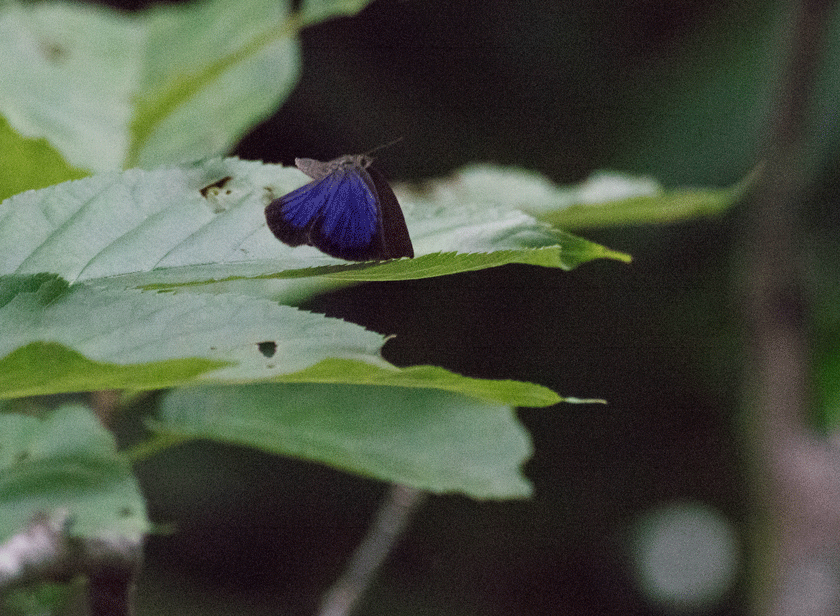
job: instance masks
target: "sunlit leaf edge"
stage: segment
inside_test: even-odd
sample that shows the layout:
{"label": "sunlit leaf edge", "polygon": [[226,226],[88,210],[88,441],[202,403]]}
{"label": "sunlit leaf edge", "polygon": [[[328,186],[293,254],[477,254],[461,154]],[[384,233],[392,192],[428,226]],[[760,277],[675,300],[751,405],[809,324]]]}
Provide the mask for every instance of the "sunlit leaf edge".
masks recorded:
{"label": "sunlit leaf edge", "polygon": [[[184,282],[164,282],[143,284],[143,274],[131,274],[123,278],[134,286],[146,290],[162,290],[244,280],[292,279],[321,277],[325,279],[346,282],[376,282],[424,279],[483,270],[510,264],[521,264],[563,269],[567,271],[591,260],[602,258],[628,263],[633,259],[630,255],[595,244],[587,242],[588,250],[578,252],[570,251],[559,245],[537,248],[476,253],[439,252],[420,256],[413,259],[398,259],[382,262],[351,263],[292,269],[254,276],[223,276],[203,278]],[[103,280],[109,284],[118,282],[124,277],[114,277]]]}
{"label": "sunlit leaf edge", "polygon": [[355,360],[329,358],[303,370],[276,378],[274,382],[297,383],[337,383],[435,389],[458,393],[489,402],[528,407],[546,407],[562,402],[603,402],[599,400],[588,400],[562,397],[547,387],[533,383],[511,380],[480,379],[464,376],[436,366],[422,365],[391,369],[386,369]]}
{"label": "sunlit leaf edge", "polygon": [[[14,351],[0,360],[0,400],[27,396],[111,389],[145,390],[228,381],[215,380],[208,372],[231,364],[200,358],[184,358],[139,364],[123,365],[94,361],[64,345],[48,342],[33,342]],[[477,379],[461,375],[436,366],[424,365],[401,368],[383,368],[358,360],[328,358],[302,370],[268,379],[255,379],[249,382],[265,382],[373,385],[433,389],[453,392],[489,402],[529,407],[547,407],[561,402],[576,403],[604,402],[600,400],[563,397],[542,385],[512,380]]]}
{"label": "sunlit leaf edge", "polygon": [[201,358],[181,358],[141,364],[122,365],[92,360],[64,345],[52,342],[33,342],[15,350],[0,360],[0,400],[27,396],[111,389],[149,390],[181,385],[194,379],[201,374],[230,364],[226,362]]}

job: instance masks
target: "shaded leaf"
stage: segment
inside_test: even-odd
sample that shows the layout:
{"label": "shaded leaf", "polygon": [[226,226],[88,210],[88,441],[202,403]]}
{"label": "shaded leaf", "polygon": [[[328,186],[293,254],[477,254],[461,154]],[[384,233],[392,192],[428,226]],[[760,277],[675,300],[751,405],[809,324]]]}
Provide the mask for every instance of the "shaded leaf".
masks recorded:
{"label": "shaded leaf", "polygon": [[202,438],[259,448],[264,451],[320,462],[341,469],[438,493],[459,491],[475,498],[508,498],[529,496],[531,487],[519,469],[532,452],[529,438],[508,406],[483,403],[453,394],[392,387],[326,385],[318,386],[282,385],[261,385],[248,387],[208,388],[172,391],[162,400],[161,419],[151,427],[163,436]]}
{"label": "shaded leaf", "polygon": [[59,510],[66,510],[70,517],[69,533],[79,537],[104,537],[121,536],[135,540],[150,529],[143,499],[129,465],[116,451],[112,435],[105,430],[90,409],[77,406],[62,406],[45,419],[15,414],[0,414],[0,432],[2,439],[0,450],[0,543],[23,529],[33,516],[39,513],[49,515]]}

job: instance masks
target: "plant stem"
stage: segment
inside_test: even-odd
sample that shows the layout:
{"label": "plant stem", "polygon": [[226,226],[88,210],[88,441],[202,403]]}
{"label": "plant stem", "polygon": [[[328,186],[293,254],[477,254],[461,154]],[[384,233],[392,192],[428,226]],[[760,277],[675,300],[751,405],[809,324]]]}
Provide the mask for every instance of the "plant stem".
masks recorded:
{"label": "plant stem", "polygon": [[831,0],[799,0],[790,3],[789,39],[766,142],[766,164],[761,182],[747,212],[745,314],[748,336],[748,357],[745,390],[754,445],[753,478],[763,522],[756,530],[754,555],[764,570],[758,573],[752,612],[776,616],[840,614],[840,589],[838,582],[840,547],[840,456],[837,449],[810,430],[811,382],[807,328],[807,305],[802,265],[804,244],[799,216],[805,182],[806,121],[828,23],[835,3]]}
{"label": "plant stem", "polygon": [[375,574],[405,529],[413,513],[425,499],[425,492],[407,486],[394,484],[390,489],[369,531],[354,553],[345,571],[323,597],[318,616],[346,616],[350,614],[363,594],[371,584]]}

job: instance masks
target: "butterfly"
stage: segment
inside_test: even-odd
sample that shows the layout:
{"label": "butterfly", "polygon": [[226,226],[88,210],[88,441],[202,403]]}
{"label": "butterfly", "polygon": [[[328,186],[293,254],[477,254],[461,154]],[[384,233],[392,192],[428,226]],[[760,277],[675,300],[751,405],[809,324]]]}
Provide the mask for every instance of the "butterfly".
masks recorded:
{"label": "butterfly", "polygon": [[264,210],[268,227],[279,240],[291,246],[312,245],[331,256],[354,261],[377,260],[415,256],[401,208],[392,190],[382,175],[370,166],[373,159],[365,154],[344,156],[325,162],[309,159],[295,159],[295,165],[314,181],[271,202]]}

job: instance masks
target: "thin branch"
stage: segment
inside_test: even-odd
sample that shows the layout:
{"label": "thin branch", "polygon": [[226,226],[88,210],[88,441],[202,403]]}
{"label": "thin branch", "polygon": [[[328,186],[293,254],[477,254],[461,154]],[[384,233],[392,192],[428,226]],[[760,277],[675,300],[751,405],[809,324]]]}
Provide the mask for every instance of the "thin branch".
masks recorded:
{"label": "thin branch", "polygon": [[[769,128],[763,179],[748,211],[745,299],[749,358],[745,385],[755,439],[754,482],[760,491],[759,502],[764,508],[767,524],[756,532],[760,557],[766,561],[754,604],[755,612],[777,616],[837,614],[840,607],[837,564],[840,553],[840,451],[809,430],[811,376],[807,324],[808,305],[803,280],[803,238],[799,214],[805,182],[804,153],[807,118],[829,19],[835,3],[831,0],[800,0],[791,4],[788,48]],[[824,580],[817,588],[812,581],[816,579]]]}
{"label": "thin branch", "polygon": [[417,489],[395,484],[390,489],[369,531],[354,553],[345,571],[323,597],[318,616],[348,616],[353,610],[361,597],[370,585],[377,571],[398,540],[410,520],[413,513],[425,499],[425,493]]}

